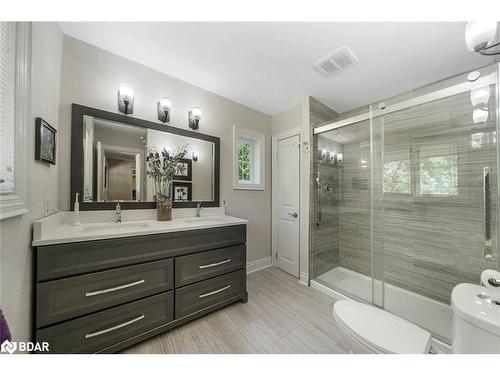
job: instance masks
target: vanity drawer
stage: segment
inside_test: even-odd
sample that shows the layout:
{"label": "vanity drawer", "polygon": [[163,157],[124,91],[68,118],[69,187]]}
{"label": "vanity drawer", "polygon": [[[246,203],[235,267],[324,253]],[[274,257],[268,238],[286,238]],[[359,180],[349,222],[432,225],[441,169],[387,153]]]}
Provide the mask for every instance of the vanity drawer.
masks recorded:
{"label": "vanity drawer", "polygon": [[92,272],[128,265],[157,260],[198,252],[242,244],[246,243],[246,226],[241,224],[232,226],[193,230],[151,235],[128,237],[43,246],[37,247],[37,280],[42,281]]}
{"label": "vanity drawer", "polygon": [[172,259],[152,262],[74,277],[37,284],[37,327],[41,327],[89,313],[169,290],[173,288],[174,270]]}
{"label": "vanity drawer", "polygon": [[173,292],[169,291],[155,296],[146,298],[110,309],[43,329],[37,330],[37,342],[45,341],[49,342],[50,353],[92,353],[144,332],[173,321]]}
{"label": "vanity drawer", "polygon": [[245,267],[246,259],[246,245],[236,246],[189,255],[175,258],[175,287],[183,286],[236,270],[240,269]]}
{"label": "vanity drawer", "polygon": [[175,290],[175,319],[178,319],[231,297],[246,291],[246,269],[237,271],[180,288]]}

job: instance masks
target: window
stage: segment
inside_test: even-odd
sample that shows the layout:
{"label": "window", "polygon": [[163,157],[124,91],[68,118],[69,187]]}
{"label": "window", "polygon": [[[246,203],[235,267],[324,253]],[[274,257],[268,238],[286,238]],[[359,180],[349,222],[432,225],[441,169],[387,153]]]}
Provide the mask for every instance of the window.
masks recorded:
{"label": "window", "polygon": [[0,195],[14,194],[14,134],[15,92],[15,23],[2,22],[0,25],[0,49],[1,47],[0,59],[0,136],[2,140],[2,147],[0,151],[1,168],[0,169]]}
{"label": "window", "polygon": [[410,194],[410,159],[406,160],[398,160],[388,161],[384,162],[383,189],[384,193],[391,193]]}
{"label": "window", "polygon": [[265,135],[263,134],[234,126],[233,131],[234,137],[233,141],[234,149],[234,178],[233,185],[234,189],[264,190],[264,172],[265,150]]}
{"label": "window", "polygon": [[458,173],[456,145],[452,144],[442,144],[438,146],[426,146],[420,148],[419,175],[419,195],[458,195]]}
{"label": "window", "polygon": [[22,22],[0,22],[0,220],[29,212],[29,192],[30,161],[32,157],[31,134],[32,130],[31,123],[30,102],[31,42],[31,24]]}
{"label": "window", "polygon": [[251,165],[253,146],[252,141],[243,140],[241,139],[239,143],[238,168],[238,177],[239,183],[248,183],[252,180],[251,176],[253,169]]}
{"label": "window", "polygon": [[411,188],[410,171],[411,167],[409,149],[406,147],[391,146],[386,148],[384,157],[383,176],[383,192],[386,193],[411,194]]}

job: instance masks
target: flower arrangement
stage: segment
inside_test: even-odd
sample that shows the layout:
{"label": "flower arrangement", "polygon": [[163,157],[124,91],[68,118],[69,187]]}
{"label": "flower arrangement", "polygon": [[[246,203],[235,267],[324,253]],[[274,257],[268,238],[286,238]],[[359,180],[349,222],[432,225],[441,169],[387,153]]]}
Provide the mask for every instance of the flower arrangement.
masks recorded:
{"label": "flower arrangement", "polygon": [[152,179],[154,183],[155,193],[157,205],[158,220],[171,220],[172,201],[171,200],[171,189],[173,177],[183,172],[184,165],[181,161],[187,153],[187,145],[183,145],[178,147],[172,155],[165,147],[159,152],[153,148],[146,149],[146,162],[147,166],[146,175]]}

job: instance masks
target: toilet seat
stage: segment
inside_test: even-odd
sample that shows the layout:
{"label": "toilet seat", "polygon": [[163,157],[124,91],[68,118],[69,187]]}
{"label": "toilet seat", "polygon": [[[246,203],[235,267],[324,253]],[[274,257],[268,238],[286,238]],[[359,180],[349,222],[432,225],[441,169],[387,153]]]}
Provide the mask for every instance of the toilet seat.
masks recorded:
{"label": "toilet seat", "polygon": [[389,312],[370,305],[353,301],[344,300],[335,302],[333,312],[334,316],[341,329],[348,335],[369,351],[376,353],[423,354],[429,352],[431,345],[431,337],[430,333],[415,325]]}

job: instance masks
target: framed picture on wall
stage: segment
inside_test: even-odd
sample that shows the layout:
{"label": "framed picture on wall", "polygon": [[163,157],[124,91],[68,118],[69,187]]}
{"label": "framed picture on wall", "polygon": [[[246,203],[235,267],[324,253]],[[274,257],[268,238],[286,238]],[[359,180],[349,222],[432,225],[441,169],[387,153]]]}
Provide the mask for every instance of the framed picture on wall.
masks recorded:
{"label": "framed picture on wall", "polygon": [[52,164],[56,165],[56,138],[57,130],[50,125],[44,120],[39,117],[36,120],[35,143],[35,160],[40,160]]}
{"label": "framed picture on wall", "polygon": [[173,197],[173,201],[176,202],[182,202],[191,201],[192,199],[192,183],[182,182],[175,182],[175,180],[172,184]]}
{"label": "framed picture on wall", "polygon": [[178,165],[177,172],[174,176],[173,180],[182,181],[191,181],[192,179],[192,160],[190,159],[181,159],[181,160]]}

